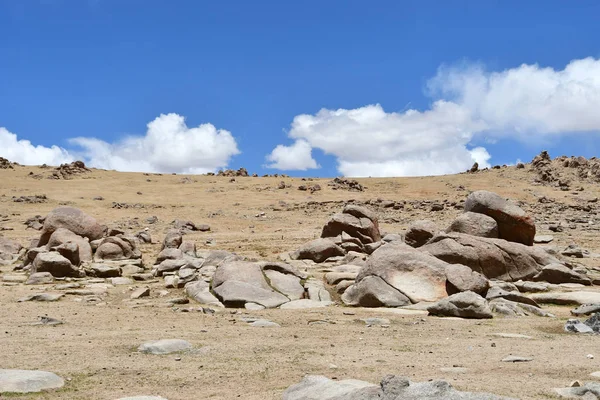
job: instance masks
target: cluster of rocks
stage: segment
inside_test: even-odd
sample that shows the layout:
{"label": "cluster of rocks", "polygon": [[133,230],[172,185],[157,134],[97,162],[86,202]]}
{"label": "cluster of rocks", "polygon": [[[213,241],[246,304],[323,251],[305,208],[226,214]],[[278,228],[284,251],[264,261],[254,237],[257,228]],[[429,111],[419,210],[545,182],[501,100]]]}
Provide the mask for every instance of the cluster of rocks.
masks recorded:
{"label": "cluster of rocks", "polygon": [[538,182],[557,186],[563,190],[570,190],[569,186],[572,180],[579,180],[596,182],[600,182],[600,159],[594,157],[587,159],[581,156],[575,157],[560,156],[552,160],[547,151],[543,151],[533,159],[531,163],[532,168],[536,172]]}
{"label": "cluster of rocks", "polygon": [[341,190],[354,191],[361,192],[365,190],[365,187],[358,182],[357,180],[341,178],[339,176],[328,182],[328,186],[333,190]]}
{"label": "cluster of rocks", "polygon": [[283,262],[256,262],[246,261],[236,254],[221,250],[198,252],[194,242],[185,240],[178,230],[168,232],[163,242],[161,251],[152,270],[152,276],[163,277],[166,288],[184,288],[187,296],[203,304],[211,306],[256,309],[280,307],[285,308],[304,307],[308,305],[323,306],[331,304],[331,299],[322,282],[309,279],[307,275],[291,265]]}
{"label": "cluster of rocks", "polygon": [[117,229],[109,229],[105,226],[98,223],[96,219],[75,208],[69,207],[59,207],[50,212],[43,220],[40,238],[27,250],[22,264],[19,268],[30,272],[30,279],[34,280],[48,276],[55,277],[75,277],[94,276],[103,278],[121,276],[122,271],[120,267],[124,261],[134,261],[130,264],[141,266],[141,253],[138,248],[139,238],[124,233]]}
{"label": "cluster of rocks", "polygon": [[322,190],[321,186],[318,184],[310,184],[306,185],[299,185],[297,189],[301,191],[309,191],[311,194],[316,192]]}
{"label": "cluster of rocks", "polygon": [[0,169],[14,169],[14,166],[12,165],[18,165],[17,163],[13,163],[7,159],[2,157],[0,157]]}
{"label": "cluster of rocks", "polygon": [[593,281],[584,274],[575,271],[556,255],[542,247],[533,246],[536,229],[533,219],[515,204],[487,191],[479,191],[469,194],[464,205],[464,213],[456,218],[444,232],[431,221],[415,221],[404,234],[389,234],[382,237],[375,212],[356,205],[347,205],[341,213],[334,215],[324,227],[320,238],[307,243],[291,254],[291,259],[307,259],[317,263],[334,263],[324,278],[339,293],[344,304],[353,306],[376,307],[398,307],[437,302],[427,306],[431,314],[475,318],[491,318],[493,312],[506,315],[550,315],[539,308],[537,303],[520,293],[529,289],[528,285],[516,286],[517,282],[575,283],[589,285]]}
{"label": "cluster of rocks", "polygon": [[15,202],[19,203],[36,204],[45,203],[49,200],[48,199],[46,195],[29,195],[25,196],[13,196],[12,201]]}
{"label": "cluster of rocks", "polygon": [[219,170],[216,175],[218,176],[231,177],[246,177],[250,176],[246,168],[240,168],[237,170],[233,170],[229,169],[223,170]]}
{"label": "cluster of rocks", "polygon": [[62,164],[58,167],[54,169],[48,178],[51,179],[72,179],[76,175],[82,174],[91,171],[85,165],[84,161],[73,161],[75,162]]}

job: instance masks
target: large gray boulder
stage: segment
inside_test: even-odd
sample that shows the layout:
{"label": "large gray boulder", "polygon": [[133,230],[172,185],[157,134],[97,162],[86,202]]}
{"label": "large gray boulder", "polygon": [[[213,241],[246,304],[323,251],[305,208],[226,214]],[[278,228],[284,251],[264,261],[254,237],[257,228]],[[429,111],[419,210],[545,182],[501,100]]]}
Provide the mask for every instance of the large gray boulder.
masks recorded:
{"label": "large gray boulder", "polygon": [[64,244],[71,242],[77,245],[78,249],[78,258],[80,262],[92,262],[92,249],[88,239],[78,235],[65,228],[58,228],[51,235],[46,246],[48,250],[52,249]]}
{"label": "large gray boulder", "polygon": [[429,220],[417,220],[410,224],[405,234],[405,240],[406,244],[416,248],[422,246],[428,242],[433,236],[439,232],[439,229],[435,223]]}
{"label": "large gray boulder", "polygon": [[371,275],[365,277],[359,282],[347,288],[341,298],[345,305],[351,306],[374,307],[397,307],[411,304],[410,299],[392,286],[386,283],[383,279],[378,276]]}
{"label": "large gray boulder", "polygon": [[466,200],[464,210],[487,215],[497,221],[499,238],[504,239],[508,241],[520,243],[529,246],[533,246],[536,229],[535,223],[532,217],[528,215],[520,207],[513,203],[508,201],[496,194],[488,191],[481,190],[471,193]]}
{"label": "large gray boulder", "polygon": [[379,230],[378,219],[375,213],[367,208],[355,205],[346,205],[341,213],[333,215],[324,227],[321,236],[323,238],[330,238],[337,237],[343,233],[346,233],[352,237],[359,239],[362,244],[366,244],[376,242],[381,240],[381,235]]}
{"label": "large gray boulder", "polygon": [[241,261],[232,261],[220,265],[215,271],[212,282],[212,290],[220,300],[227,307],[244,307],[246,303],[256,303],[268,308],[273,308],[290,301],[290,299],[272,288],[265,278],[260,264],[251,262]]}
{"label": "large gray boulder", "polygon": [[50,237],[57,229],[64,228],[72,232],[77,235],[88,238],[90,241],[99,239],[103,237],[106,231],[106,227],[98,223],[96,219],[86,214],[82,211],[76,208],[70,207],[60,207],[53,210],[46,216],[40,238],[38,244],[40,246],[47,244]]}
{"label": "large gray boulder", "polygon": [[585,285],[591,285],[591,279],[572,270],[566,266],[561,264],[551,264],[542,268],[542,269],[538,274],[533,277],[533,281],[543,281],[554,284],[567,283],[579,283]]}
{"label": "large gray boulder", "polygon": [[500,239],[484,238],[458,233],[440,233],[431,239],[429,243],[419,249],[451,264],[463,264],[491,279],[496,279],[509,282],[521,279],[527,280],[537,274],[544,266],[555,263],[560,264],[560,261],[539,247],[533,247]]}
{"label": "large gray boulder", "polygon": [[348,379],[344,380],[332,380],[322,376],[308,376],[303,378],[301,382],[291,386],[284,391],[283,400],[515,400],[509,398],[483,393],[462,392],[455,389],[446,381],[411,382],[408,378],[390,375],[383,378],[378,386],[364,381]]}
{"label": "large gray boulder", "polygon": [[342,256],[347,253],[330,239],[319,238],[304,244],[297,250],[291,254],[291,258],[294,260],[308,259],[320,263],[331,257]]}
{"label": "large gray boulder", "polygon": [[451,294],[464,291],[473,291],[485,295],[489,286],[487,279],[479,273],[464,265],[448,263],[403,243],[396,241],[383,246],[374,252],[356,276],[355,283],[347,288],[342,297],[342,301],[348,305],[368,307],[377,307],[382,306],[395,307],[423,301],[431,302],[439,300]]}
{"label": "large gray boulder", "polygon": [[71,264],[69,260],[56,252],[48,252],[46,253],[39,253],[34,260],[32,264],[31,273],[32,274],[39,272],[49,272],[55,277],[81,277],[81,273],[78,268]]}
{"label": "large gray boulder", "polygon": [[484,214],[472,212],[469,211],[462,214],[454,220],[446,231],[447,232],[457,232],[475,236],[491,238],[498,238],[499,234],[498,227],[498,223],[491,217]]}
{"label": "large gray boulder", "polygon": [[493,316],[487,300],[475,293],[469,291],[452,295],[428,307],[427,310],[431,315],[442,316],[449,316],[480,319],[485,318],[492,318]]}
{"label": "large gray boulder", "polygon": [[392,242],[376,250],[368,260],[366,266],[362,268],[356,279],[357,285],[367,276],[377,276],[409,299],[413,303],[424,301],[436,301],[447,296],[446,285],[446,263],[426,253],[420,252],[401,242]]}
{"label": "large gray boulder", "polygon": [[137,245],[137,238],[121,235],[119,236],[113,236],[104,238],[94,254],[94,260],[99,261],[110,260],[115,261],[131,259],[137,259],[141,258],[141,253]]}
{"label": "large gray boulder", "polygon": [[210,290],[210,284],[204,281],[193,281],[185,284],[185,291],[188,297],[189,297],[201,304],[212,305],[210,306],[224,307],[217,297],[212,294]]}

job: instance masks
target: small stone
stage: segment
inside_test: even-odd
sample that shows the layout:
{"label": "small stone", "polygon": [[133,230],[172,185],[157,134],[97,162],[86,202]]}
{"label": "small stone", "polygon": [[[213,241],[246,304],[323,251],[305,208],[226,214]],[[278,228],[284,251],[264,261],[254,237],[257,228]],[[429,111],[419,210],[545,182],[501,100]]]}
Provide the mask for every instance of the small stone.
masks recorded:
{"label": "small stone", "polygon": [[259,304],[251,302],[247,302],[246,304],[245,302],[244,308],[248,310],[252,310],[254,311],[261,310],[265,309],[265,307]]}
{"label": "small stone", "polygon": [[373,317],[369,318],[362,319],[362,320],[366,325],[367,327],[376,326],[389,327],[391,323],[389,319],[383,318],[378,318]]}
{"label": "small stone", "polygon": [[37,301],[50,302],[57,301],[64,296],[64,294],[44,293],[37,293],[39,294],[35,294],[24,297],[17,300],[19,302],[33,301]]}
{"label": "small stone", "polygon": [[53,283],[54,279],[54,278],[51,273],[47,272],[37,272],[39,273],[35,273],[31,274],[25,283],[27,285],[33,285],[46,284]]}
{"label": "small stone", "polygon": [[459,374],[463,374],[468,372],[468,369],[463,367],[443,367],[439,369],[441,372]]}
{"label": "small stone", "polygon": [[274,322],[264,319],[258,319],[249,323],[250,326],[257,327],[280,327],[280,325]]}
{"label": "small stone", "polygon": [[552,242],[554,238],[552,235],[536,235],[534,238],[534,243],[539,244],[546,244]]}
{"label": "small stone", "polygon": [[181,339],[161,339],[163,340],[152,341],[144,343],[138,347],[138,351],[143,353],[147,353],[157,355],[161,355],[168,354],[185,351],[192,349],[191,343]]}
{"label": "small stone", "polygon": [[533,337],[525,335],[520,334],[508,333],[495,333],[491,335],[494,336],[502,338],[506,338],[525,339],[533,339]]}
{"label": "small stone", "polygon": [[142,297],[146,297],[150,296],[150,288],[146,287],[142,287],[135,290],[134,290],[130,296],[131,299],[138,299]]}
{"label": "small stone", "polygon": [[125,397],[117,399],[118,400],[167,400],[167,399],[162,397],[156,396],[143,396],[145,395],[141,396]]}
{"label": "small stone", "polygon": [[528,362],[533,361],[533,358],[528,357],[516,356],[508,356],[503,359],[502,358],[502,362],[511,362],[515,363],[516,362]]}

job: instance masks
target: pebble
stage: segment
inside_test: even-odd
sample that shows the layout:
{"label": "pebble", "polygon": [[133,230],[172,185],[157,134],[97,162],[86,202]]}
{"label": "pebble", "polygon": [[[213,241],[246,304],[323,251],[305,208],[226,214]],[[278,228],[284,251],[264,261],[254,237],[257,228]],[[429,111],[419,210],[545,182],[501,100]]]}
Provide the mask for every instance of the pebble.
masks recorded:
{"label": "pebble", "polygon": [[508,356],[503,359],[502,358],[502,362],[511,362],[515,363],[516,362],[528,362],[533,361],[533,358],[528,357],[516,356]]}
{"label": "pebble", "polygon": [[150,296],[150,289],[146,287],[142,287],[133,291],[130,296],[131,299],[138,299],[142,297],[146,297]]}

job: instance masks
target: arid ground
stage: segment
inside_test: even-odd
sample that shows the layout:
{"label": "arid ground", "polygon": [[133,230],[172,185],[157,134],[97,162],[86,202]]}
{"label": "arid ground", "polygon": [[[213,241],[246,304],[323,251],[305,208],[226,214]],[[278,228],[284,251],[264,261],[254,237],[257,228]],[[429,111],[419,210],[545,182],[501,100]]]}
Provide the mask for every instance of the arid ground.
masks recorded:
{"label": "arid ground", "polygon": [[[71,295],[56,302],[16,302],[19,298],[44,289],[4,281],[0,287],[0,368],[39,369],[54,372],[68,380],[63,390],[11,397],[43,399],[112,399],[136,395],[159,395],[169,399],[279,399],[284,389],[312,373],[340,379],[354,378],[377,383],[386,374],[404,375],[415,381],[443,378],[460,390],[488,392],[525,399],[557,398],[551,388],[568,386],[573,380],[590,381],[590,373],[600,370],[600,343],[597,337],[565,333],[563,327],[572,307],[544,307],[557,318],[528,317],[467,320],[434,317],[395,309],[371,309],[336,306],[312,310],[247,310],[217,309],[214,315],[198,312],[196,304],[170,306],[166,300],[184,296],[182,289],[165,289],[162,279],[150,284],[151,297],[131,301],[132,286],[112,286],[103,302],[90,305]],[[372,202],[384,233],[402,232],[411,221],[428,218],[445,228],[461,211],[459,203],[470,191],[486,189],[523,203],[523,209],[535,216],[539,234],[553,234],[553,245],[560,250],[573,243],[594,253],[600,253],[600,231],[594,229],[600,222],[598,215],[588,212],[588,225],[566,226],[564,232],[548,232],[549,224],[565,220],[578,203],[600,197],[600,185],[581,180],[568,192],[551,185],[533,185],[535,175],[528,164],[523,170],[512,167],[442,177],[358,179],[367,188],[361,192],[331,189],[328,178],[303,181],[298,178],[264,177],[230,177],[145,174],[95,170],[64,180],[47,179],[48,169],[18,166],[0,171],[0,226],[10,229],[0,233],[27,246],[40,232],[25,227],[24,220],[65,204],[77,207],[108,225],[136,233],[148,227],[155,243],[141,246],[145,266],[151,266],[160,248],[160,242],[173,219],[183,219],[210,225],[211,231],[190,233],[186,238],[195,240],[198,249],[225,249],[253,259],[277,260],[278,255],[319,236],[324,223],[349,200]],[[175,337],[188,340],[198,349],[190,354],[157,356],[138,353],[135,349],[144,341]],[[240,320],[244,317],[262,317],[281,324],[281,328],[255,328]],[[543,196],[564,205],[564,214],[549,213],[538,200]],[[369,317],[389,318],[390,327],[367,327],[361,319]],[[13,201],[15,196],[45,195],[48,201],[37,204]],[[64,321],[63,325],[49,326],[30,324],[45,315]],[[406,202],[403,209],[381,208],[376,199]],[[500,361],[508,355],[532,357],[532,362],[508,363]],[[600,267],[600,258],[577,260],[588,267]],[[497,337],[498,332],[528,335],[530,339]],[[319,183],[322,190],[311,193],[296,188]],[[430,211],[430,203],[447,201],[443,211]],[[0,277],[14,276],[13,266],[3,266]],[[158,223],[147,224],[147,217],[158,216]],[[290,187],[278,189],[281,180]],[[465,367],[458,372],[448,367]]]}

